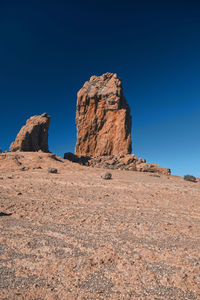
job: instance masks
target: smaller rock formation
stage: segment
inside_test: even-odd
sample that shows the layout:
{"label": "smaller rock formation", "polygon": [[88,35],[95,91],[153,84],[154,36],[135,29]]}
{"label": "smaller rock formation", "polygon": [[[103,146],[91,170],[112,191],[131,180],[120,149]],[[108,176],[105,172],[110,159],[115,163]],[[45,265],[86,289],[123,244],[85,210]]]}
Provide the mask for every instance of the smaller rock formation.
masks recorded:
{"label": "smaller rock formation", "polygon": [[27,120],[26,125],[22,127],[17,136],[15,140],[11,145],[9,150],[13,152],[18,151],[31,151],[29,152],[41,150],[44,152],[49,152],[48,147],[48,133],[50,118],[45,112],[44,114],[40,115],[33,116],[29,119]]}

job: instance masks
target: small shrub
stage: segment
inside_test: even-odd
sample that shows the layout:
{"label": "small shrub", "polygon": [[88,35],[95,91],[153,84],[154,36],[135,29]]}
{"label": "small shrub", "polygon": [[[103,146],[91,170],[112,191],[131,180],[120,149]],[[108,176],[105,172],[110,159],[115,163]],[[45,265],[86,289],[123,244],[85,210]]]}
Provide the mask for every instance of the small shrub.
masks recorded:
{"label": "small shrub", "polygon": [[196,182],[196,177],[195,177],[191,175],[184,175],[184,180],[194,182]]}

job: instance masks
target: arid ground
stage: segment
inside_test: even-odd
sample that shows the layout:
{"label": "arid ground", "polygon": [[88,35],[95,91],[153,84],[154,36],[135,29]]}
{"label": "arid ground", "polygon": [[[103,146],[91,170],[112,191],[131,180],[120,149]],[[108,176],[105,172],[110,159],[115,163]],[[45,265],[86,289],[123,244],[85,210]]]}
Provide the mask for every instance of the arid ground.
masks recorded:
{"label": "arid ground", "polygon": [[[4,153],[0,155],[0,224],[1,228],[0,243],[0,299],[53,299],[170,299],[188,300],[200,299],[200,182],[193,183],[185,181],[180,177],[163,175],[156,177],[149,173],[117,170],[112,171],[112,180],[105,180],[101,178],[102,169],[81,166],[50,154],[40,152],[34,153],[19,153]],[[58,174],[47,173],[50,166],[58,169]]]}

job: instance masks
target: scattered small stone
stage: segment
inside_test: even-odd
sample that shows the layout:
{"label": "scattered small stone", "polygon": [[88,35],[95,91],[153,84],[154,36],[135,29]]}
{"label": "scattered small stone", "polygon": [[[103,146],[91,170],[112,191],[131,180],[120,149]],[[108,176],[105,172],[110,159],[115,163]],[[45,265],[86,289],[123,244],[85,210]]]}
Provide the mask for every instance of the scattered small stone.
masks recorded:
{"label": "scattered small stone", "polygon": [[157,177],[159,178],[161,176],[157,174],[151,174],[148,176]]}
{"label": "scattered small stone", "polygon": [[22,171],[26,171],[30,168],[24,167],[22,167],[18,170]]}
{"label": "scattered small stone", "polygon": [[48,173],[54,173],[54,174],[58,173],[58,170],[55,168],[48,168],[47,172],[48,170]]}
{"label": "scattered small stone", "polygon": [[104,179],[108,180],[112,178],[112,174],[108,172],[104,172],[101,174],[101,178]]}
{"label": "scattered small stone", "polygon": [[20,192],[18,192],[17,195],[22,195],[22,193]]}
{"label": "scattered small stone", "polygon": [[194,182],[196,182],[196,177],[195,177],[191,175],[184,175],[184,180]]}
{"label": "scattered small stone", "polygon": [[8,213],[0,212],[0,216],[2,217],[3,216],[11,216],[12,214],[13,213]]}
{"label": "scattered small stone", "polygon": [[182,278],[185,279],[189,278],[188,277],[187,273],[186,275],[185,273]]}

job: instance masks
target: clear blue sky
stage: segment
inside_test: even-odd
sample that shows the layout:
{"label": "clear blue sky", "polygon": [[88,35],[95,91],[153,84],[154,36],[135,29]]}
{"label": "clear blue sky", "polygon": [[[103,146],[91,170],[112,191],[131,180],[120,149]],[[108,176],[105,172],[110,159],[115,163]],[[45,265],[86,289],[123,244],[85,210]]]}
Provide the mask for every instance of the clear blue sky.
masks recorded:
{"label": "clear blue sky", "polygon": [[182,175],[189,173],[200,178],[200,1],[133,1],[112,1],[107,0],[95,1],[78,1],[50,0],[46,1],[32,0],[0,0],[0,113],[0,147],[4,150],[8,148],[26,119],[33,115],[47,112],[52,116],[49,133],[49,145],[51,151],[62,156],[64,152],[74,151],[76,140],[75,113],[77,92],[91,75],[100,75],[106,72],[116,72],[123,81],[124,93],[130,106],[133,119],[132,135],[133,145],[133,151],[137,156],[145,158],[150,162],[158,163],[162,166],[171,168],[173,174]]}

